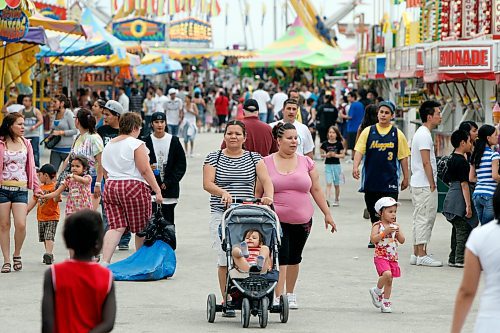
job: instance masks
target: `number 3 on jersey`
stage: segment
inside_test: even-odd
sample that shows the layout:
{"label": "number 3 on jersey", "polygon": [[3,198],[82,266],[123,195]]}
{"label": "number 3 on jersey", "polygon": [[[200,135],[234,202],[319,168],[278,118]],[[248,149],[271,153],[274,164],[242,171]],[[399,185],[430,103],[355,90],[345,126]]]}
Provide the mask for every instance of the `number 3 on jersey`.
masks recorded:
{"label": "number 3 on jersey", "polygon": [[394,160],[393,159],[393,152],[388,152],[387,160],[390,161]]}

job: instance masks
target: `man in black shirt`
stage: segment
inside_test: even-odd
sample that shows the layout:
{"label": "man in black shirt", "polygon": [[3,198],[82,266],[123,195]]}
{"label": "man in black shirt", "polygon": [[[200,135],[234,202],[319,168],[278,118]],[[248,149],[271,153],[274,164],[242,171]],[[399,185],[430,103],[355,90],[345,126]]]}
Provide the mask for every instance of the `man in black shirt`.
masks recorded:
{"label": "man in black shirt", "polygon": [[472,148],[472,143],[468,132],[460,129],[452,133],[451,142],[455,149],[448,162],[447,177],[450,182],[450,187],[443,204],[443,214],[452,225],[451,246],[451,250],[447,266],[464,268],[464,258],[465,244],[470,233],[471,229],[468,224],[473,222],[477,218],[477,214],[475,214],[471,196],[471,187],[469,181],[470,164],[467,160],[467,154],[471,152]]}
{"label": "man in black shirt", "polygon": [[[114,138],[119,135],[119,120],[121,115],[125,113],[125,112],[121,104],[114,100],[110,100],[105,103],[103,113],[104,121],[104,125],[97,129],[97,132],[101,137],[105,146]],[[128,250],[131,237],[130,232],[125,232],[122,237],[118,246],[119,250]],[[102,212],[105,229],[107,229],[108,225],[107,221],[107,217],[103,206]],[[103,168],[100,164],[98,168]],[[103,186],[104,184],[104,178],[103,180]],[[102,206],[102,200],[101,203]]]}
{"label": "man in black shirt", "polygon": [[320,137],[320,141],[323,142],[327,140],[327,134],[329,127],[335,125],[338,117],[338,109],[334,106],[333,101],[333,95],[325,95],[325,104],[320,105],[317,109],[316,120],[316,127],[318,131]]}

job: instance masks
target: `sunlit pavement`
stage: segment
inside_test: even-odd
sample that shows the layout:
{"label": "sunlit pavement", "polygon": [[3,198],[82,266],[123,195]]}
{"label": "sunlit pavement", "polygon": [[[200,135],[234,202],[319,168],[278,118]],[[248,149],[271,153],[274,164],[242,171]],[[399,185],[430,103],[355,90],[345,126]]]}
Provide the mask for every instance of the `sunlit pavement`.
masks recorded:
{"label": "sunlit pavement", "polygon": [[[371,224],[362,218],[364,203],[362,195],[357,192],[357,185],[350,175],[352,164],[343,164],[347,182],[342,187],[340,207],[331,208],[339,232],[333,235],[325,230],[320,211],[316,209],[312,232],[305,249],[303,262],[296,290],[299,310],[291,311],[288,324],[280,324],[278,314],[270,314],[267,330],[277,332],[368,332],[378,330],[393,332],[449,332],[456,292],[462,276],[462,269],[445,267],[438,268],[409,266],[409,259],[411,248],[411,220],[412,208],[409,193],[402,194],[402,204],[398,212],[398,218],[408,242],[399,248],[402,277],[393,281],[393,314],[383,314],[372,305],[368,290],[378,280],[372,259],[373,250],[367,248]],[[239,311],[236,318],[222,318],[218,313],[214,325],[206,322],[206,298],[209,293],[215,292],[220,302],[216,277],[215,258],[210,248],[208,229],[209,213],[208,196],[202,189],[202,164],[205,155],[219,146],[223,135],[202,133],[197,136],[195,146],[195,157],[188,159],[188,171],[181,185],[181,199],[176,211],[178,245],[177,254],[177,272],[172,279],[153,282],[116,282],[118,313],[114,332],[228,332],[241,329]],[[0,275],[0,332],[38,332],[41,321],[40,309],[43,273],[48,267],[42,264],[43,246],[38,241],[35,211],[28,218],[28,234],[22,254],[24,267],[23,271]],[[447,262],[451,226],[442,216],[438,215],[429,249],[435,258]],[[62,223],[60,223],[56,240],[55,259],[59,262],[67,257],[62,238]],[[477,307],[476,302],[463,332],[471,331]],[[113,261],[124,258],[133,252],[116,251]],[[258,330],[258,318],[251,317],[250,331]],[[323,163],[316,161],[321,175],[323,171]],[[48,161],[48,153],[44,151],[44,161]]]}

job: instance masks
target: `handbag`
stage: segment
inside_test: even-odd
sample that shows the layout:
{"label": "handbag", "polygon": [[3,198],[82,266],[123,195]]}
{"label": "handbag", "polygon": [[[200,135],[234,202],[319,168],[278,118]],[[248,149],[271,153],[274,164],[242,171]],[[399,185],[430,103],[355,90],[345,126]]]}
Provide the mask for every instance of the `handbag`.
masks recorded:
{"label": "handbag", "polygon": [[137,233],[137,236],[141,237],[145,237],[144,246],[151,246],[158,240],[162,241],[170,246],[174,251],[176,248],[176,242],[175,225],[171,224],[171,222],[166,220],[163,215],[161,209],[161,205],[159,205],[149,221],[146,227],[143,231]]}
{"label": "handbag", "polygon": [[50,134],[48,137],[43,140],[40,144],[44,143],[46,148],[49,149],[53,149],[61,140],[61,136],[59,135],[54,135]]}

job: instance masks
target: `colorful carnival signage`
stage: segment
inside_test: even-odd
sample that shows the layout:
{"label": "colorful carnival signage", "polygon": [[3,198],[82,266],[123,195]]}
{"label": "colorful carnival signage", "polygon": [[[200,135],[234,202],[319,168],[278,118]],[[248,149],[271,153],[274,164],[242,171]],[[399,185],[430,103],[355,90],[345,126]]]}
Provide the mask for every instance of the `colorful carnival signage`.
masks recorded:
{"label": "colorful carnival signage", "polygon": [[493,71],[492,46],[467,46],[461,47],[456,46],[452,47],[439,47],[439,71]]}
{"label": "colorful carnival signage", "polygon": [[8,42],[16,42],[20,40],[27,34],[29,27],[29,19],[27,14],[23,11],[21,7],[18,3],[16,8],[12,8],[8,5],[2,10],[0,10],[0,40]]}
{"label": "colorful carnival signage", "polygon": [[477,0],[463,0],[462,3],[462,38],[470,38],[474,37],[477,33],[477,4],[478,6]]}
{"label": "colorful carnival signage", "polygon": [[165,42],[165,24],[140,17],[138,18],[128,19],[113,23],[112,27],[113,35],[119,39],[125,41],[146,41]]}
{"label": "colorful carnival signage", "polygon": [[171,42],[184,43],[210,43],[212,39],[212,29],[210,23],[199,19],[190,17],[182,20],[171,22],[169,32]]}
{"label": "colorful carnival signage", "polygon": [[66,20],[67,18],[67,12],[66,8],[50,4],[45,3],[40,1],[33,1],[34,4],[40,14],[46,17],[57,20]]}
{"label": "colorful carnival signage", "polygon": [[492,33],[495,39],[496,39],[500,38],[500,0],[493,0],[493,6],[492,27]]}

